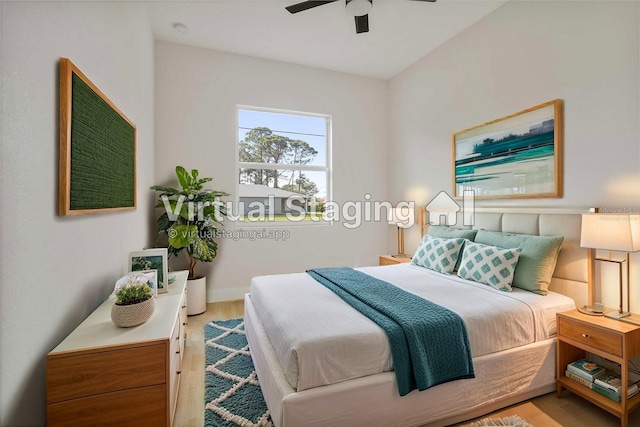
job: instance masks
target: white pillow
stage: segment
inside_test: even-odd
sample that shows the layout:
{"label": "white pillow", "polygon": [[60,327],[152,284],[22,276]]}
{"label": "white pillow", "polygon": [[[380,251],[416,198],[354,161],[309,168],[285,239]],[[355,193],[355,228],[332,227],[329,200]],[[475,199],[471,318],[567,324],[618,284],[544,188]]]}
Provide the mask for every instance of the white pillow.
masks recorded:
{"label": "white pillow", "polygon": [[520,248],[506,249],[498,247],[481,244],[468,241],[465,244],[459,268],[457,273],[459,277],[489,285],[499,290],[509,292],[512,290],[511,286],[521,250]]}
{"label": "white pillow", "polygon": [[428,268],[446,274],[450,274],[453,272],[462,247],[465,241],[464,237],[451,239],[439,238],[425,235],[420,245],[412,259],[412,264]]}

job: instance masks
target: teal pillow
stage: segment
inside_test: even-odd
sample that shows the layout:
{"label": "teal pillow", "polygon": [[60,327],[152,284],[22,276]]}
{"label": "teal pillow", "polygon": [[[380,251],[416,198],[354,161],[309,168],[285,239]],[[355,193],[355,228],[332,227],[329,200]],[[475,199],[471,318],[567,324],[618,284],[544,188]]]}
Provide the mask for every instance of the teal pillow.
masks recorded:
{"label": "teal pillow", "polygon": [[564,236],[539,236],[519,234],[513,234],[479,230],[474,242],[505,248],[520,248],[521,250],[512,285],[542,295],[546,295],[554,270]]}
{"label": "teal pillow", "polygon": [[425,235],[420,245],[412,259],[412,264],[434,270],[446,274],[451,274],[454,270],[457,261],[463,244],[465,240],[461,238],[453,239],[444,239]]}
{"label": "teal pillow", "polygon": [[518,261],[520,253],[520,248],[508,249],[466,241],[462,255],[460,266],[457,273],[459,277],[470,280],[489,285],[501,291],[511,292],[511,286]]}
{"label": "teal pillow", "polygon": [[[430,225],[428,229],[426,234],[434,237],[447,238],[462,238],[466,239],[470,241],[474,241],[476,235],[478,230],[462,229],[458,229],[445,226],[435,225]],[[456,271],[459,269],[461,257],[458,257],[457,262],[453,270]]]}
{"label": "teal pillow", "polygon": [[432,225],[429,226],[426,234],[434,237],[447,238],[463,238],[472,241],[474,241],[476,235],[478,230],[457,229],[445,226]]}

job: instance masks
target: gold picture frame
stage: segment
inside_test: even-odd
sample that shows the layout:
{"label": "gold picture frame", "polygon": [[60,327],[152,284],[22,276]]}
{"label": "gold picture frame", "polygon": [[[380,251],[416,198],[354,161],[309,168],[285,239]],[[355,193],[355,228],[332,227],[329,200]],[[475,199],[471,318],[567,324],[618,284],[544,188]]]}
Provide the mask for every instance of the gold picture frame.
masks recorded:
{"label": "gold picture frame", "polygon": [[562,197],[563,104],[561,99],[556,99],[498,119],[454,133],[452,137],[452,147],[453,193],[454,197],[472,196],[476,199],[532,198],[553,197]]}

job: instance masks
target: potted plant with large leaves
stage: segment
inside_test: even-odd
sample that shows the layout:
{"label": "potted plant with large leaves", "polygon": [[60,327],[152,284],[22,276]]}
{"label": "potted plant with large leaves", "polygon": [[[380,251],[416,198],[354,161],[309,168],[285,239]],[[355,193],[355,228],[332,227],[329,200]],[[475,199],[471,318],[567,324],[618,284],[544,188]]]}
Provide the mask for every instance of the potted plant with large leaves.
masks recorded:
{"label": "potted plant with large leaves", "polygon": [[199,262],[212,262],[217,254],[218,246],[215,240],[219,233],[219,226],[222,218],[226,213],[225,206],[220,202],[220,197],[228,195],[226,192],[203,188],[206,183],[211,182],[214,178],[199,178],[199,173],[197,169],[192,169],[190,173],[183,166],[177,166],[175,170],[181,189],[162,186],[152,186],[151,189],[159,193],[156,207],[164,208],[164,212],[157,220],[158,233],[168,235],[168,251],[169,257],[176,256],[183,252],[187,253],[189,264],[187,304],[187,315],[200,314],[206,310],[206,277],[199,276],[196,272],[196,267]]}

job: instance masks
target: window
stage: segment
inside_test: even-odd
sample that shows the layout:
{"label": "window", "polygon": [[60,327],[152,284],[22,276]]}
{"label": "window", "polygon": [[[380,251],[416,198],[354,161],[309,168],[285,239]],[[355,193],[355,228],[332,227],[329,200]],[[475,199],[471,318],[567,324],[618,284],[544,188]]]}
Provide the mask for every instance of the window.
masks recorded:
{"label": "window", "polygon": [[321,220],[324,204],[330,197],[330,133],[331,126],[330,117],[326,115],[249,107],[238,107],[237,111],[238,135],[238,215],[241,221],[261,222],[284,221],[302,222]]}

